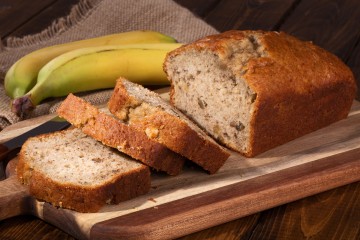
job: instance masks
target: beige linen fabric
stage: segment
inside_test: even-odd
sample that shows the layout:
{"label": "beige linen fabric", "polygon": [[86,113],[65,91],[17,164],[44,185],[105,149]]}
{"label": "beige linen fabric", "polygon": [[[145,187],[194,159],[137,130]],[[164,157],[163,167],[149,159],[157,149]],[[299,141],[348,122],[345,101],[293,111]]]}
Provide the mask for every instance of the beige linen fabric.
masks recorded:
{"label": "beige linen fabric", "polygon": [[[180,42],[185,43],[190,42],[210,34],[218,33],[217,31],[185,8],[170,0],[80,0],[79,4],[73,7],[69,15],[57,20],[45,30],[37,34],[20,38],[13,38],[3,39],[0,51],[0,129],[22,120],[10,112],[10,98],[5,95],[3,84],[3,80],[6,72],[13,63],[21,57],[30,52],[43,47],[66,42],[95,37],[120,32],[135,30],[155,30],[174,37]],[[37,107],[29,117],[34,117],[54,112],[59,103],[64,98],[59,98],[46,101]],[[110,88],[109,90],[78,94],[91,102],[95,104],[104,104],[109,98],[112,91]]]}

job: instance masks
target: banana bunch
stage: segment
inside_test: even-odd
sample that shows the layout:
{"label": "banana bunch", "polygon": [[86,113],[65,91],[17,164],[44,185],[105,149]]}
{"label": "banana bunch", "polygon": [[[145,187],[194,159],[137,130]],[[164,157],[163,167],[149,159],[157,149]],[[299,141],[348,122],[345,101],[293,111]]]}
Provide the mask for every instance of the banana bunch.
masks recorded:
{"label": "banana bunch", "polygon": [[12,111],[19,116],[23,117],[42,101],[47,98],[64,96],[71,92],[72,93],[113,87],[117,78],[121,76],[127,78],[132,81],[142,84],[152,85],[169,83],[163,71],[162,66],[165,56],[168,52],[177,48],[182,45],[178,43],[172,38],[154,31],[135,31],[105,36],[87,40],[80,41],[44,48],[26,55],[15,63],[8,71],[5,78],[5,86],[6,92],[12,99]]}
{"label": "banana bunch", "polygon": [[43,100],[50,97],[57,97],[64,96],[70,93],[87,91],[114,87],[117,78],[121,76],[131,81],[141,84],[148,84],[157,85],[169,83],[162,67],[166,54],[182,45],[178,43],[152,43],[154,44],[114,45],[100,47],[82,48],[65,53],[55,58],[46,64],[39,72],[36,84],[28,93],[21,97],[15,99],[12,104],[12,111],[20,116],[24,116]]}
{"label": "banana bunch", "polygon": [[77,41],[48,47],[40,49],[29,54],[20,59],[11,66],[5,77],[4,83],[6,94],[12,98],[20,97],[27,93],[36,83],[38,73],[41,68],[52,59],[66,52],[77,49],[82,48],[99,46],[124,44],[147,43],[176,42],[176,40],[166,35],[153,31],[131,31],[116,34],[108,35],[101,37]]}

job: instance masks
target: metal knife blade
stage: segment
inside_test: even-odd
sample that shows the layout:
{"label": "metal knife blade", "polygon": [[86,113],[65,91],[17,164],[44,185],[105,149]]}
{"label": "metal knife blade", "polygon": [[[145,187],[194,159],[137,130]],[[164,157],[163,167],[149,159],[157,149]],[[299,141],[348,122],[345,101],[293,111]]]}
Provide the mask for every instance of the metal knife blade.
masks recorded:
{"label": "metal knife blade", "polygon": [[[5,169],[7,162],[18,153],[25,141],[30,137],[36,136],[41,134],[48,133],[60,130],[67,128],[70,124],[65,120],[57,116],[46,122],[14,138],[0,144],[0,170]],[[0,180],[1,178],[1,172],[0,174]]]}

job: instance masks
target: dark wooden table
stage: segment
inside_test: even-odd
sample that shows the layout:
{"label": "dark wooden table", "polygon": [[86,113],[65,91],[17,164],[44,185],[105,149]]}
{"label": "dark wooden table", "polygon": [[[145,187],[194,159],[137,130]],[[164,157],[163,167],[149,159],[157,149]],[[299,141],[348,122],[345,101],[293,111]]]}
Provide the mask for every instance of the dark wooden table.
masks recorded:
{"label": "dark wooden table", "polygon": [[[190,10],[220,31],[232,29],[256,29],[284,31],[304,40],[309,40],[335,54],[351,67],[357,79],[358,87],[360,85],[360,0],[216,0],[175,0]],[[357,182],[258,213],[242,218],[199,232],[184,237],[181,239],[342,239],[351,240],[360,239],[360,183]],[[0,35],[2,39],[8,36],[22,36],[40,31],[49,25],[54,19],[68,14],[72,6],[80,0],[34,0],[30,1],[16,0],[0,0]],[[74,239],[73,237],[50,225],[32,216],[20,216],[0,221],[0,239]],[[360,90],[356,99],[360,101]]]}

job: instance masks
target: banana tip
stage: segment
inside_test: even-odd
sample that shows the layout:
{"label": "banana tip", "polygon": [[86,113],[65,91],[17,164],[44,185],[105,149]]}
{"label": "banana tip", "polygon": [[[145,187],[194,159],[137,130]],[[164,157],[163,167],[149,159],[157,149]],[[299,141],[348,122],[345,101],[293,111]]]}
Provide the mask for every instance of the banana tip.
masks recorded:
{"label": "banana tip", "polygon": [[20,97],[13,100],[11,105],[11,109],[13,113],[15,113],[18,117],[23,118],[27,116],[34,108],[33,102],[32,104],[29,94],[24,96]]}

